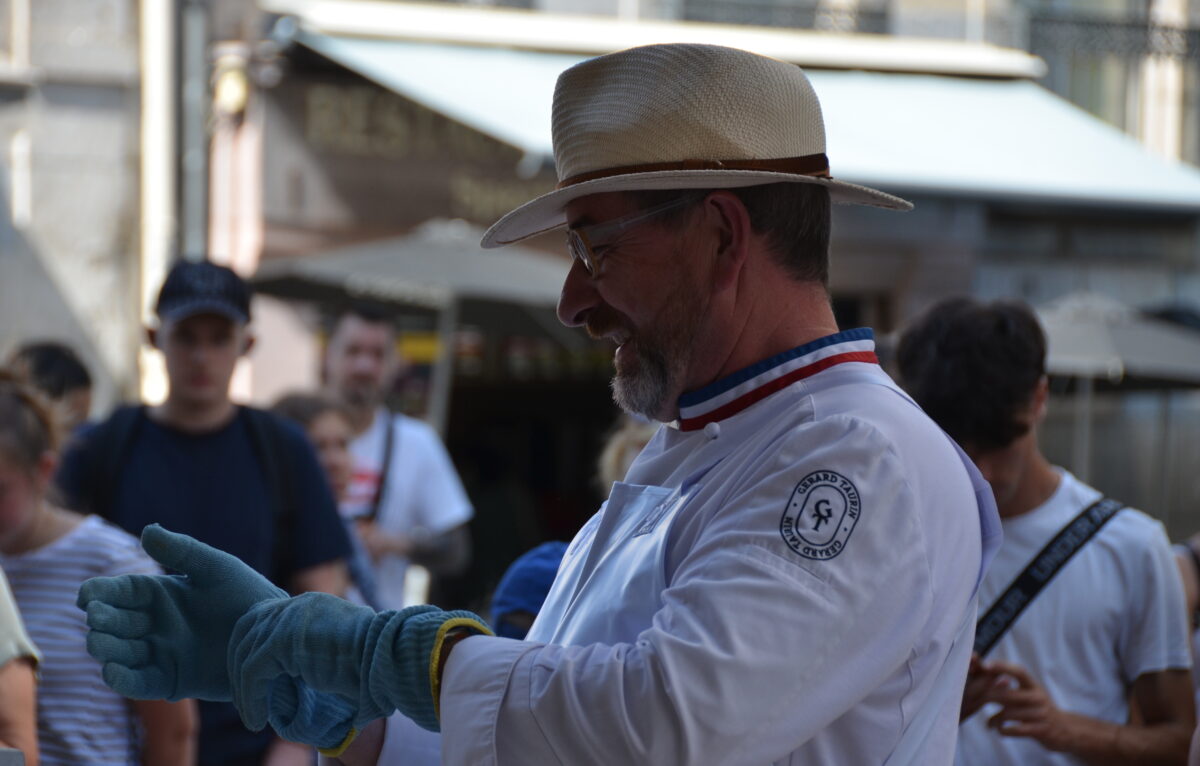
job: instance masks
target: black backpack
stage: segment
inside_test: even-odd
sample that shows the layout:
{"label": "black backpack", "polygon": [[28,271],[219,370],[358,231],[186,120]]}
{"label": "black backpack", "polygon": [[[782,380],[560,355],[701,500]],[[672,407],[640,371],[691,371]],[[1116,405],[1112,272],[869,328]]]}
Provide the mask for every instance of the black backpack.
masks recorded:
{"label": "black backpack", "polygon": [[[290,463],[284,426],[277,417],[268,412],[251,407],[239,406],[240,414],[244,415],[250,436],[252,449],[264,469],[276,532],[270,578],[283,588],[284,574],[290,572],[290,550],[286,543],[294,526],[296,502],[295,489],[289,478],[294,468]],[[86,434],[84,448],[87,456],[77,500],[82,502],[84,509],[112,522],[119,480],[124,463],[140,425],[146,416],[144,405],[128,405],[120,407],[107,419]]]}

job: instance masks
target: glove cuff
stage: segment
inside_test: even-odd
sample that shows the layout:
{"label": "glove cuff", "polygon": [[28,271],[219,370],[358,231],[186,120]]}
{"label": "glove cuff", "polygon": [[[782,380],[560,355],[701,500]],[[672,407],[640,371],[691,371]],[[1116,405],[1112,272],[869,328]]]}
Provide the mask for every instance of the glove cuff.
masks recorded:
{"label": "glove cuff", "polygon": [[355,725],[389,714],[393,710],[398,710],[423,728],[435,732],[440,731],[438,697],[440,687],[437,670],[445,648],[448,633],[455,628],[491,635],[491,631],[478,615],[465,611],[444,611],[427,605],[379,615],[378,620],[383,623],[377,631],[372,627],[360,672],[361,680],[359,713]]}
{"label": "glove cuff", "polygon": [[[431,650],[429,664],[429,680],[435,716],[440,724],[440,699],[443,665],[448,649],[460,640],[471,635],[494,635],[493,631],[477,616],[469,612],[450,612],[436,633]],[[451,637],[451,631],[455,632],[455,636]]]}
{"label": "glove cuff", "polygon": [[343,754],[355,740],[359,732],[358,728],[351,728],[342,742],[338,745],[332,748],[317,748],[319,753],[324,756],[330,758],[338,758]]}

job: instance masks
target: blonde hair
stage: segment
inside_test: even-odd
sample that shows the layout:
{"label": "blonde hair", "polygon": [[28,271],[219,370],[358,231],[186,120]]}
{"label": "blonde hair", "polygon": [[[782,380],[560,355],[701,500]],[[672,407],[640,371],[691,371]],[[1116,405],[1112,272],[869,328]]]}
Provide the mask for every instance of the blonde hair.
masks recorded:
{"label": "blonde hair", "polygon": [[623,479],[629,467],[657,430],[659,424],[637,420],[627,416],[622,416],[617,426],[608,437],[598,460],[598,470],[597,479],[601,492],[607,495],[613,483]]}
{"label": "blonde hair", "polygon": [[26,469],[33,468],[46,452],[56,453],[60,444],[58,420],[52,407],[40,393],[9,370],[0,369],[0,450],[11,460]]}

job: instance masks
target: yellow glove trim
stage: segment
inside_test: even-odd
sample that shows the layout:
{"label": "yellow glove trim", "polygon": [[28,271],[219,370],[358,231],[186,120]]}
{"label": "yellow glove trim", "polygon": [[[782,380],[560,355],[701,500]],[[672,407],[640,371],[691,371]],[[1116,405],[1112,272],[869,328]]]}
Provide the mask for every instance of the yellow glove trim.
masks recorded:
{"label": "yellow glove trim", "polygon": [[445,621],[440,627],[435,637],[431,654],[429,671],[432,696],[436,716],[440,723],[440,675],[438,671],[442,666],[443,656],[443,651],[448,634],[455,629],[465,629],[474,634],[494,636],[493,631],[484,623],[475,619],[464,617],[456,617]]}
{"label": "yellow glove trim", "polygon": [[346,737],[339,745],[334,748],[318,748],[319,753],[324,756],[331,758],[338,758],[344,753],[356,738],[359,732],[357,728],[351,728]]}

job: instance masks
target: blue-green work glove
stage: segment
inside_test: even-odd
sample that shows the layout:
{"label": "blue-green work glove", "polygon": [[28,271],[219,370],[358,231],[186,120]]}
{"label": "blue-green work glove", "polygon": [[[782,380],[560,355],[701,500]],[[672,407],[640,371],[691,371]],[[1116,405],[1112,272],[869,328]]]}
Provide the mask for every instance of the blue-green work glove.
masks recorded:
{"label": "blue-green work glove", "polygon": [[120,694],[137,699],[169,699],[195,698],[218,701],[232,699],[226,667],[229,639],[237,620],[258,602],[286,599],[287,594],[235,557],[180,534],[172,533],[155,524],[143,529],[142,546],[150,556],[177,575],[127,575],[89,579],[81,586],[76,604],[87,612],[87,651],[103,665],[103,680]]}
{"label": "blue-green work glove", "polygon": [[426,605],[380,613],[323,593],[308,593],[286,601],[259,602],[237,622],[229,647],[228,668],[234,701],[246,725],[253,730],[262,729],[272,715],[272,690],[280,676],[298,678],[315,690],[355,701],[354,729],[398,710],[428,730],[438,731],[439,662],[447,637],[452,630],[491,635],[491,631],[479,616],[467,611],[445,611]]}

